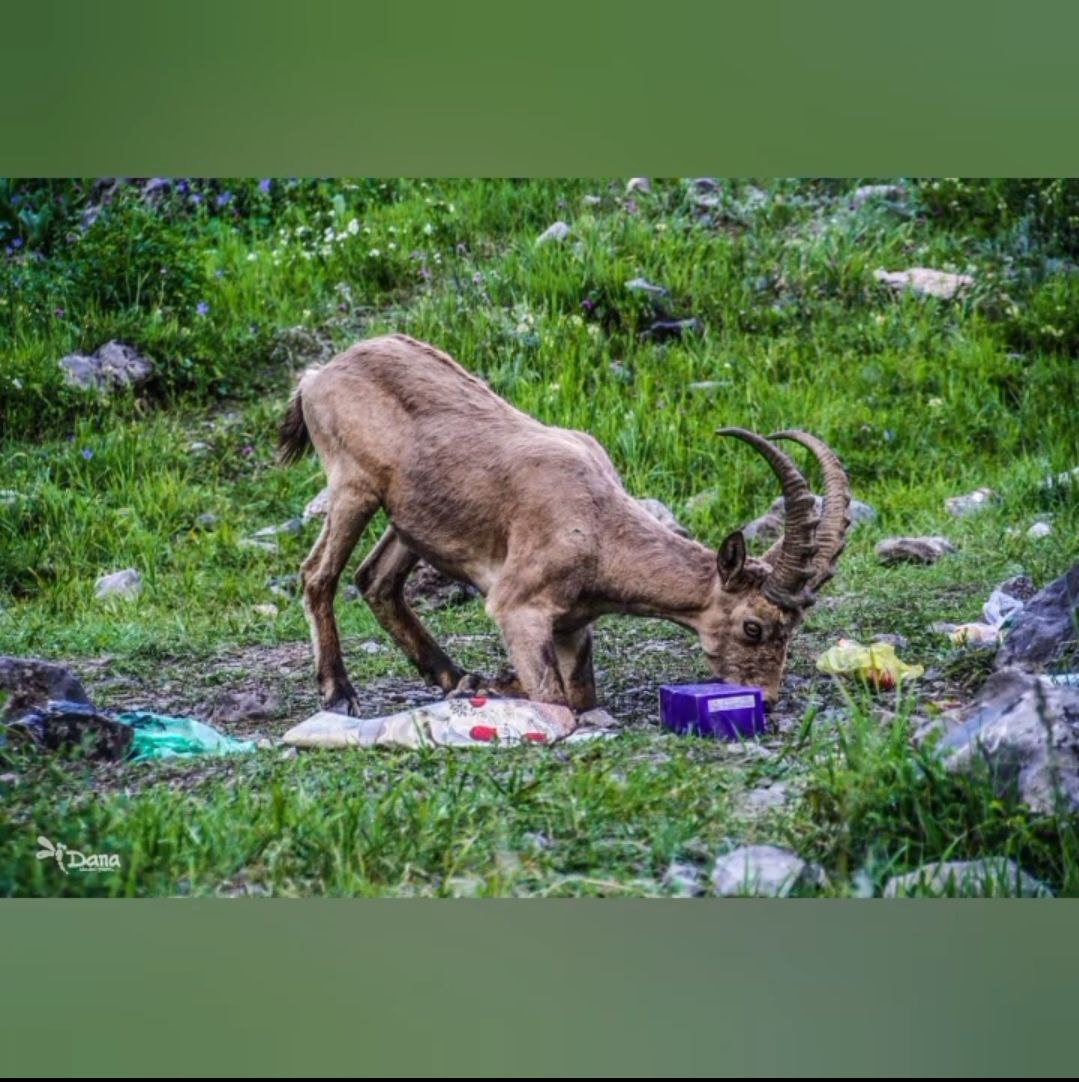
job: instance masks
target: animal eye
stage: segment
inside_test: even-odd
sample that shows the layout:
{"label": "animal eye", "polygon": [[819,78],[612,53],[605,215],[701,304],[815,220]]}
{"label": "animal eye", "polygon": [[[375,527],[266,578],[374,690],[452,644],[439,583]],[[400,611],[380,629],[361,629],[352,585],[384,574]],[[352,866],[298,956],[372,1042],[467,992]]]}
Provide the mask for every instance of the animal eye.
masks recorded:
{"label": "animal eye", "polygon": [[755,640],[759,640],[762,636],[762,628],[760,624],[751,620],[746,620],[743,625],[743,630],[748,639]]}

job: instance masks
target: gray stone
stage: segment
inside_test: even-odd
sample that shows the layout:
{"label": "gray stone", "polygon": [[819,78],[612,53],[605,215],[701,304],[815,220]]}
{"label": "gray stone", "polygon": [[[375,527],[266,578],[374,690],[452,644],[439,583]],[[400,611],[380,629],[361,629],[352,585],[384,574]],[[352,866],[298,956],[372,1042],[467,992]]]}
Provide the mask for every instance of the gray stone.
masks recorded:
{"label": "gray stone", "polygon": [[117,597],[125,599],[133,599],[138,595],[141,589],[141,576],[135,568],[130,568],[101,576],[95,582],[95,598],[102,599],[113,597]]}
{"label": "gray stone", "polygon": [[1054,580],[1025,603],[1023,608],[1014,618],[995,661],[997,668],[1014,667],[1035,670],[1062,662],[1069,664],[1079,653],[1079,633],[1079,562],[1066,573]]}
{"label": "gray stone", "polygon": [[[777,497],[762,516],[743,526],[742,531],[747,540],[766,542],[774,541],[782,535],[785,521],[785,507],[783,497]],[[863,523],[875,520],[878,513],[869,505],[853,498],[848,508],[852,530]],[[814,494],[815,514],[819,516],[823,508],[823,498]]]}
{"label": "gray stone", "polygon": [[702,895],[705,891],[705,887],[701,880],[700,869],[694,864],[674,861],[668,866],[661,880],[661,885],[668,890],[680,896],[689,897]]}
{"label": "gray stone", "polygon": [[789,787],[783,783],[777,783],[772,785],[758,787],[746,792],[740,802],[742,810],[751,813],[756,814],[773,810],[782,807],[789,799]]}
{"label": "gray stone", "polygon": [[329,487],[324,487],[316,496],[311,499],[305,507],[303,513],[303,520],[308,521],[317,518],[325,517],[329,510]]}
{"label": "gray stone", "polygon": [[626,282],[625,289],[633,291],[642,292],[657,296],[667,295],[668,291],[665,287],[654,284],[642,277],[638,277]]}
{"label": "gray stone", "polygon": [[564,240],[570,233],[570,227],[564,222],[560,220],[555,222],[539,235],[536,242],[538,244],[543,244],[551,241],[560,242]]}
{"label": "gray stone", "polygon": [[905,194],[903,188],[897,185],[881,184],[859,186],[851,195],[851,201],[854,206],[860,206],[868,201],[881,200],[899,201],[903,199]]}
{"label": "gray stone", "polygon": [[870,643],[879,643],[893,646],[898,651],[905,650],[909,644],[906,637],[897,633],[881,633],[873,635],[870,639]]}
{"label": "gray stone", "polygon": [[626,189],[626,194],[631,194],[635,192],[640,192],[649,193],[651,190],[651,183],[649,178],[643,177],[634,177],[627,182]]}
{"label": "gray stone", "polygon": [[651,498],[642,498],[637,501],[655,518],[677,534],[684,537],[689,537],[689,531],[679,523],[671,511],[661,501]]}
{"label": "gray stone", "polygon": [[58,363],[64,372],[65,381],[70,385],[89,390],[112,390],[127,386],[137,387],[146,382],[153,373],[153,363],[132,347],[114,340],[106,343],[89,356],[76,353],[61,358]]}
{"label": "gray stone", "polygon": [[241,690],[225,692],[216,700],[211,711],[211,720],[216,723],[234,724],[252,720],[263,720],[273,716],[279,710],[279,701],[272,692],[261,690]]}
{"label": "gray stone", "polygon": [[718,858],[713,871],[713,886],[716,894],[725,897],[743,895],[770,897],[785,897],[796,887],[808,885],[821,886],[825,881],[822,870],[806,862],[791,851],[768,845],[754,845],[741,847]]}
{"label": "gray stone", "polygon": [[1016,791],[1020,799],[1037,812],[1048,814],[1056,812],[1058,799],[1069,811],[1079,810],[1079,687],[1052,684],[1048,679],[1008,667],[992,674],[971,704],[943,720],[950,730],[937,746],[949,770],[963,772],[983,762],[988,768],[995,790],[1003,797]]}
{"label": "gray stone", "polygon": [[958,517],[984,510],[991,506],[997,498],[993,490],[984,487],[975,490],[970,493],[945,499],[944,507],[947,512]]}
{"label": "gray stone", "polygon": [[880,269],[874,271],[874,279],[896,291],[910,291],[919,295],[937,297],[943,299],[953,299],[963,291],[973,285],[973,278],[969,275],[946,272],[929,268],[915,267],[904,271],[890,272]]}
{"label": "gray stone", "polygon": [[875,550],[876,554],[882,563],[889,564],[908,562],[931,564],[935,562],[942,556],[956,551],[954,546],[945,538],[938,536],[928,537],[898,537],[885,539],[878,543]]}
{"label": "gray stone", "polygon": [[915,896],[954,897],[1050,897],[1052,892],[1035,878],[1022,871],[1012,860],[1001,858],[986,858],[972,861],[953,861],[926,865],[913,872],[890,878],[885,886],[883,895],[890,898]]}

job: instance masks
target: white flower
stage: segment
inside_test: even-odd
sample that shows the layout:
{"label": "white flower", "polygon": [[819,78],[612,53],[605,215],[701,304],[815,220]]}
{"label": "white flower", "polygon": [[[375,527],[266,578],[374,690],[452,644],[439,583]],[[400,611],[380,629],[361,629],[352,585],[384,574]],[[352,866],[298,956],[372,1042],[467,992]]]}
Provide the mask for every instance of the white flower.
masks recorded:
{"label": "white flower", "polygon": [[388,251],[392,251],[396,250],[397,246],[395,242],[391,242],[387,244]]}
{"label": "white flower", "polygon": [[324,232],[324,240],[327,242],[331,242],[334,238],[334,230],[332,227],[328,227]]}
{"label": "white flower", "polygon": [[257,258],[257,253],[254,251],[248,253],[247,258],[247,262],[254,262]]}
{"label": "white flower", "polygon": [[379,257],[381,253],[378,248],[373,248],[369,250],[369,256],[373,258]]}
{"label": "white flower", "polygon": [[349,221],[347,227],[348,234],[355,236],[359,231],[359,222],[354,218]]}
{"label": "white flower", "polygon": [[426,223],[423,229],[423,233],[428,236],[432,235],[434,231],[433,227],[430,223]]}

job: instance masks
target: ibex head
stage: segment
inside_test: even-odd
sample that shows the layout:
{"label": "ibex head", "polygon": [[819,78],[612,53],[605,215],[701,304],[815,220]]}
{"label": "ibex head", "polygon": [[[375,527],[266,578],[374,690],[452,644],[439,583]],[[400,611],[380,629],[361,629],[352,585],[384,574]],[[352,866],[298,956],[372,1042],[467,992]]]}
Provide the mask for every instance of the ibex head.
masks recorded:
{"label": "ibex head", "polygon": [[[700,640],[713,674],[729,682],[760,686],[769,705],[777,701],[789,642],[822,585],[831,578],[849,528],[850,489],[847,477],[836,455],[823,442],[805,432],[789,430],[764,438],[740,428],[727,428],[716,433],[741,439],[764,455],[781,483],[786,517],[784,534],[761,558],[747,557],[744,535],[737,529],[724,540],[717,555],[718,577],[712,599],[697,623]],[[814,453],[823,471],[824,488],[820,515],[809,485],[792,460],[769,440],[786,439],[801,443]]]}

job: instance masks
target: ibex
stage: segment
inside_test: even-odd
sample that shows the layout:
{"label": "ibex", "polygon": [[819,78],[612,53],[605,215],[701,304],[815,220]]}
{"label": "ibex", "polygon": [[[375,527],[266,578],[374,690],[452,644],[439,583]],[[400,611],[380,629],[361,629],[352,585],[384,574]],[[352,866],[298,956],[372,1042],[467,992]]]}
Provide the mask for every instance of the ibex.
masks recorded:
{"label": "ibex", "polygon": [[[849,529],[850,486],[836,455],[817,438],[797,430],[766,438],[736,427],[718,431],[744,441],[762,454],[780,480],[786,511],[785,533],[762,558],[748,557],[742,531],[730,532],[716,552],[664,526],[628,494],[601,444],[586,433],[547,426],[516,409],[440,350],[399,333],[363,341],[300,377],[279,431],[279,458],[291,463],[313,443],[329,481],[329,508],[322,531],[300,571],[304,602],[312,633],[322,708],[355,713],[361,708],[344,666],[332,604],[338,581],[362,532],[379,507],[386,511],[390,525],[356,573],[356,583],[381,625],[429,683],[449,694],[475,693],[481,678],[465,672],[442,650],[406,603],[402,587],[420,558],[446,574],[475,586],[502,634],[516,675],[489,684],[495,694],[519,695],[585,712],[595,706],[591,626],[603,614],[626,613],[669,620],[696,632],[713,675],[732,682],[760,686],[769,705],[776,702],[790,639],[822,584],[830,578]],[[791,459],[769,440],[796,440],[813,451],[824,473],[823,499],[819,514],[808,484]]]}

